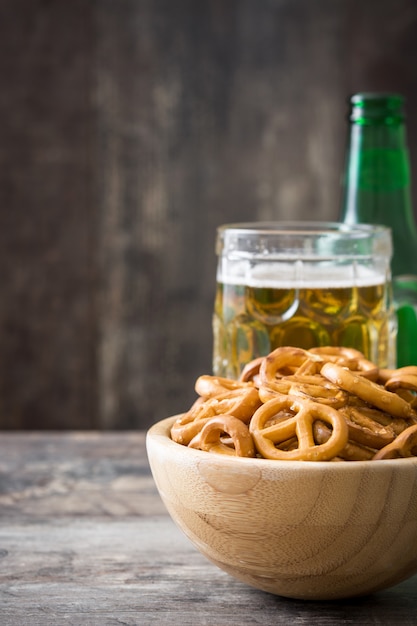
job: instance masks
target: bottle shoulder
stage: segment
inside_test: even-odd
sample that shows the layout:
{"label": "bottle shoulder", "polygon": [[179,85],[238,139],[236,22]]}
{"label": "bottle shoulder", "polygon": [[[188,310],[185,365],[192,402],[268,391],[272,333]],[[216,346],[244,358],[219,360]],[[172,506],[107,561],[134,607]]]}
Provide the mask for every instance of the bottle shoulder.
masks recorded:
{"label": "bottle shoulder", "polygon": [[341,221],[349,224],[362,223],[381,224],[391,229],[393,248],[393,256],[391,265],[393,276],[412,274],[417,276],[417,229],[414,221],[408,216],[401,212],[401,207],[394,207],[382,215],[375,213],[370,215],[365,213],[361,215],[352,211],[341,216]]}

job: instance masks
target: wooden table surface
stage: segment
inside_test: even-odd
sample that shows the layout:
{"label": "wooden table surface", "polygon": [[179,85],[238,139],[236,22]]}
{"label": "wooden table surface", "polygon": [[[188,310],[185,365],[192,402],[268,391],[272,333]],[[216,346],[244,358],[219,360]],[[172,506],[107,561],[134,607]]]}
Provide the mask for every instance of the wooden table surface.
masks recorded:
{"label": "wooden table surface", "polygon": [[385,625],[415,626],[417,622],[417,576],[393,588],[368,597],[335,602],[303,602],[277,597],[251,588],[235,580],[207,561],[172,522],[159,498],[150,473],[145,450],[145,434],[140,432],[107,433],[38,433],[0,433],[0,626],[63,625],[153,625],[188,626],[303,625],[332,626],[336,624]]}

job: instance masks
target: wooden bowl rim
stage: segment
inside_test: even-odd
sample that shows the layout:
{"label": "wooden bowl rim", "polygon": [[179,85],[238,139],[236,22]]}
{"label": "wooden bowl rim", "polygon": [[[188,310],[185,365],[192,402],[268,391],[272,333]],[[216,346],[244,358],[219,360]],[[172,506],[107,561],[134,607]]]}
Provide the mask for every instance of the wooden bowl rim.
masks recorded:
{"label": "wooden bowl rim", "polygon": [[343,461],[339,462],[319,461],[295,461],[275,460],[260,458],[247,458],[217,454],[187,447],[172,440],[170,436],[170,430],[175,420],[182,415],[178,414],[161,420],[153,424],[146,433],[146,442],[148,453],[151,443],[160,447],[164,447],[172,453],[177,454],[184,458],[194,459],[203,462],[213,463],[214,457],[217,464],[233,465],[235,467],[240,467],[266,469],[270,472],[276,469],[278,473],[284,470],[297,469],[298,472],[322,472],[329,468],[333,472],[341,472],[370,471],[382,472],[387,471],[391,474],[394,469],[401,472],[401,468],[410,470],[410,466],[417,468],[417,457],[413,457],[375,461],[366,460],[362,461]]}

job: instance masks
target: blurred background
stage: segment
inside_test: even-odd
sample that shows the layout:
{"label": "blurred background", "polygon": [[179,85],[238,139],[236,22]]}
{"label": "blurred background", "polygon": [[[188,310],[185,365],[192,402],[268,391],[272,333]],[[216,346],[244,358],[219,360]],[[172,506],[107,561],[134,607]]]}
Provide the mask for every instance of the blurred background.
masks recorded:
{"label": "blurred background", "polygon": [[[231,221],[296,219],[337,220],[346,135],[347,97],[357,91],[398,91],[407,98],[408,132],[414,182],[417,171],[417,2],[411,0],[17,0],[0,1],[0,429],[143,429],[163,417],[186,410],[194,399],[194,378],[211,371],[212,315],[216,265],[214,249],[216,226]],[[414,209],[417,205],[417,182],[413,183]]]}

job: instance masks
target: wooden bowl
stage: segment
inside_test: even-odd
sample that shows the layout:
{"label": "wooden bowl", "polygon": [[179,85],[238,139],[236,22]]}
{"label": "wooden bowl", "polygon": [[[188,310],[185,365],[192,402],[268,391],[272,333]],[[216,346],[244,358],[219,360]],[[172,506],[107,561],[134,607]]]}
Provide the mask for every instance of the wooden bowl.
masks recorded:
{"label": "wooden bowl", "polygon": [[160,494],[172,518],[198,549],[213,563],[236,578],[252,586],[277,595],[299,599],[337,599],[368,594],[394,585],[417,572],[417,458],[378,461],[322,462],[279,461],[241,458],[195,450],[173,442],[170,437],[170,428],[176,416],[156,423],[147,433],[147,452],[153,476]]}

